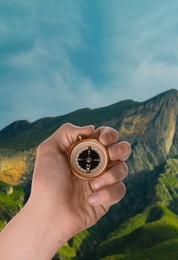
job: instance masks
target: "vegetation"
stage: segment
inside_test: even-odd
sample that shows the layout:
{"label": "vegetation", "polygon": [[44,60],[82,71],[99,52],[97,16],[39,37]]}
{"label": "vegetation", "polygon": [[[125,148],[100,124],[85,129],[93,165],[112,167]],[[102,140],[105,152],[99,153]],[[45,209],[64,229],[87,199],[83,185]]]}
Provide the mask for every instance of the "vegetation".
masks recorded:
{"label": "vegetation", "polygon": [[18,213],[21,208],[22,208],[24,200],[24,192],[22,187],[16,186],[18,187],[13,187],[9,185],[4,183],[1,180],[0,185],[0,231],[4,226],[14,215]]}
{"label": "vegetation", "polygon": [[[145,209],[143,213],[138,215],[129,221],[123,223],[119,229],[115,231],[113,235],[111,234],[109,239],[103,242],[96,250],[95,254],[97,257],[92,259],[99,259],[105,256],[109,256],[118,255],[116,259],[128,259],[123,257],[136,254],[139,255],[140,250],[144,252],[143,249],[148,249],[149,247],[149,252],[151,252],[151,247],[153,251],[156,244],[162,244],[163,242],[178,238],[178,216],[173,213],[164,206],[160,202]],[[152,254],[154,255],[154,251]]]}
{"label": "vegetation", "polygon": [[124,254],[118,254],[101,258],[101,260],[121,260],[119,259],[126,260],[151,260],[166,260],[170,259],[172,260],[176,260],[178,256],[178,239],[171,239],[156,245],[150,248],[145,249],[141,249],[141,250],[137,252],[133,252]]}
{"label": "vegetation", "polygon": [[156,186],[155,187],[155,200],[160,201],[169,207],[169,209],[170,209],[177,214],[178,214],[178,207],[177,209],[178,201],[178,159],[172,158],[174,159],[169,158],[165,166],[164,170],[160,175]]}
{"label": "vegetation", "polygon": [[15,157],[10,157],[2,158],[1,156],[0,165],[0,180],[4,181],[12,185],[16,184],[27,171],[27,160],[26,156],[13,156]]}

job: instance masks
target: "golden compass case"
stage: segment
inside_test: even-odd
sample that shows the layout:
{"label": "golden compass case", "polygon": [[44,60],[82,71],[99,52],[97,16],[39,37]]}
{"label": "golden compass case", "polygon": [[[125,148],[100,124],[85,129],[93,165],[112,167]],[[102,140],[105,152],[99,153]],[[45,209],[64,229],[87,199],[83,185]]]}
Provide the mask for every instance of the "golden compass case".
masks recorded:
{"label": "golden compass case", "polygon": [[106,147],[100,143],[100,142],[95,139],[84,139],[80,138],[80,140],[73,144],[70,149],[68,155],[68,159],[69,165],[73,173],[78,177],[87,180],[91,180],[100,177],[107,170],[109,162],[109,156]]}

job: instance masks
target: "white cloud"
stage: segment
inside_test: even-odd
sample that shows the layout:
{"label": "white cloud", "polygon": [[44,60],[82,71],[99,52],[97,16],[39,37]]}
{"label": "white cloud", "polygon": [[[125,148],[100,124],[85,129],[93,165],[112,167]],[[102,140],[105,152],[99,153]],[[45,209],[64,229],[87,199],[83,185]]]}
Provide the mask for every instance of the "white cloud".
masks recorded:
{"label": "white cloud", "polygon": [[[107,105],[125,99],[144,100],[169,88],[177,88],[178,82],[177,72],[178,64],[178,38],[177,34],[178,22],[177,14],[178,2],[158,1],[120,1],[112,0],[108,2],[104,0],[95,2],[91,1],[27,1],[15,0],[15,4],[8,0],[1,6],[0,15],[3,11],[0,21],[0,54],[1,58],[0,65],[0,85],[1,123],[0,127],[17,119],[24,118],[32,121],[44,116],[60,115],[82,107],[88,107],[93,108]],[[5,104],[1,99],[8,96]]]}
{"label": "white cloud", "polygon": [[[160,1],[156,2],[150,1],[146,3],[133,1],[128,9],[128,2],[125,2],[121,8],[120,2],[117,2],[117,7],[114,8],[110,5],[105,6],[106,16],[107,30],[106,30],[108,37],[106,42],[107,46],[112,46],[107,53],[107,73],[112,75],[109,86],[118,98],[132,98],[136,100],[144,100],[161,92],[170,88],[177,88],[178,84],[177,70],[178,64],[178,51],[177,47],[178,43],[178,34],[177,36],[178,21],[177,17],[178,3],[174,1],[175,2]],[[109,14],[112,13],[111,20]]]}
{"label": "white cloud", "polygon": [[141,100],[144,95],[148,98],[155,95],[168,89],[174,88],[178,88],[178,66],[172,67],[168,66],[164,63],[158,62],[154,62],[147,60],[149,61],[144,61],[135,71],[133,74],[133,82],[135,82],[135,88],[136,94]]}

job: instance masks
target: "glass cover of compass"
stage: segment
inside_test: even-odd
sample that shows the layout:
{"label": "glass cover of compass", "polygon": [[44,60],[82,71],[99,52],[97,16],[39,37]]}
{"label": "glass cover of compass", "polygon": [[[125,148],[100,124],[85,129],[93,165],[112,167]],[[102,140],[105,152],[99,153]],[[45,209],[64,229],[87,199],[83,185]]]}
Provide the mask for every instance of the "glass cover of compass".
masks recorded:
{"label": "glass cover of compass", "polygon": [[80,178],[88,180],[94,179],[101,176],[107,169],[109,161],[109,158],[107,150],[104,145],[103,145],[98,141],[94,139],[83,139],[78,141],[72,145],[69,151],[68,157],[69,165],[73,173],[79,177]]}

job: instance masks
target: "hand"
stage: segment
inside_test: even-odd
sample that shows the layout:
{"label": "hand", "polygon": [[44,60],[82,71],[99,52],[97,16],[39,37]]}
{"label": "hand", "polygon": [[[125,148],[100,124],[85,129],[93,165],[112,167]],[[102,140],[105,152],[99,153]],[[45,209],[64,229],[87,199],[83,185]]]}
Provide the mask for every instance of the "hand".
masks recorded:
{"label": "hand", "polygon": [[[58,235],[62,234],[64,241],[65,242],[77,233],[93,225],[108,211],[111,206],[121,200],[125,194],[126,189],[122,181],[128,174],[128,168],[125,162],[131,153],[130,143],[124,141],[119,143],[116,143],[119,137],[117,131],[109,127],[101,127],[95,130],[93,126],[79,127],[67,123],[63,125],[52,135],[41,144],[39,146],[37,150],[37,154],[32,182],[32,189],[30,197],[30,201],[35,204],[45,213],[51,216],[51,221],[55,231]],[[72,174],[68,165],[66,154],[72,144],[76,141],[79,134],[81,134],[98,140],[107,147],[111,163],[107,171],[100,177],[95,180],[89,181],[82,180]]]}
{"label": "hand", "polygon": [[[37,154],[32,182],[32,190],[28,201],[18,214],[11,219],[0,234],[0,259],[26,260],[51,259],[59,249],[72,237],[80,231],[89,227],[94,224],[109,210],[110,206],[118,202],[125,195],[125,186],[121,181],[127,176],[128,168],[124,161],[127,159],[131,151],[129,143],[125,142],[116,143],[118,139],[118,133],[114,129],[107,127],[101,127],[95,130],[93,126],[79,127],[69,124],[65,124],[39,146],[37,150]],[[76,141],[79,134],[95,138],[108,147],[108,151],[110,159],[110,164],[108,170],[102,176],[95,180],[91,181],[82,180],[71,173],[68,165],[66,153],[72,144]]]}

